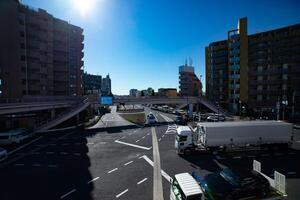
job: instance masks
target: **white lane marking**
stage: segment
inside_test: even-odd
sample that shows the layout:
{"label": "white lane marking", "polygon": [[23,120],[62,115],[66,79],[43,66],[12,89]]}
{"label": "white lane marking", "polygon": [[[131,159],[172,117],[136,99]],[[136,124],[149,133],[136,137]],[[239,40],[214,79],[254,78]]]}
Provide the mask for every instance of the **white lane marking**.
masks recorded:
{"label": "white lane marking", "polygon": [[146,137],[144,136],[141,138],[144,139]]}
{"label": "white lane marking", "polygon": [[123,139],[127,136],[123,136],[123,137],[120,138]]}
{"label": "white lane marking", "polygon": [[140,141],[141,140],[137,140],[135,141],[136,143]]}
{"label": "white lane marking", "polygon": [[162,137],[165,137],[165,135],[162,135]]}
{"label": "white lane marking", "polygon": [[126,166],[132,163],[134,161],[130,161],[126,163],[123,165]]}
{"label": "white lane marking", "polygon": [[216,159],[221,160],[226,159],[220,156],[216,155]]}
{"label": "white lane marking", "polygon": [[[171,183],[172,182],[172,178],[163,170],[161,170],[161,173],[164,178]],[[139,158],[141,158],[145,159],[153,168],[153,161],[145,155],[144,155]]]}
{"label": "white lane marking", "polygon": [[235,156],[235,157],[232,158],[234,159],[241,159],[243,157],[239,156]]}
{"label": "white lane marking", "polygon": [[109,174],[117,170],[118,170],[118,168],[114,168],[116,169],[111,170],[108,172],[107,173]]}
{"label": "white lane marking", "polygon": [[60,152],[60,154],[65,155],[69,154],[66,152]]}
{"label": "white lane marking", "polygon": [[136,130],[133,132],[136,133],[138,131]]}
{"label": "white lane marking", "polygon": [[15,164],[15,166],[24,166],[24,164]]}
{"label": "white lane marking", "polygon": [[56,168],[58,166],[56,165],[48,165],[48,167],[52,168]]}
{"label": "white lane marking", "polygon": [[73,155],[80,156],[82,154],[80,153],[73,153]]}
{"label": "white lane marking", "polygon": [[89,145],[93,145],[95,143],[90,142],[86,143]]}
{"label": "white lane marking", "polygon": [[100,142],[100,144],[106,144],[108,142]]}
{"label": "white lane marking", "polygon": [[116,194],[116,198],[120,198],[119,197],[129,191],[128,190],[127,188],[126,190],[125,190],[117,195]]}
{"label": "white lane marking", "polygon": [[141,181],[137,182],[137,186],[138,185],[146,181],[148,179],[146,178],[142,179]]}
{"label": "white lane marking", "polygon": [[161,139],[161,138],[159,138],[158,140],[160,143]]}
{"label": "white lane marking", "polygon": [[146,134],[149,135],[150,135],[150,133]]}
{"label": "white lane marking", "polygon": [[32,164],[32,166],[37,167],[42,166],[39,164]]}
{"label": "white lane marking", "polygon": [[21,146],[16,149],[11,151],[7,153],[8,156],[17,151],[24,148],[25,147],[40,139],[44,136],[41,136],[37,138],[28,143]]}
{"label": "white lane marking", "polygon": [[87,184],[88,184],[97,180],[98,179],[100,178],[98,177],[95,178],[87,182]]}
{"label": "white lane marking", "polygon": [[54,152],[46,152],[46,154],[54,154]]}
{"label": "white lane marking", "polygon": [[292,175],[296,174],[297,173],[293,171],[291,172],[287,172],[287,174]]}
{"label": "white lane marking", "polygon": [[153,147],[145,147],[133,144],[124,142],[117,140],[114,141],[117,143],[118,143],[130,146],[142,149],[149,150]]}
{"label": "white lane marking", "polygon": [[75,189],[74,189],[69,192],[61,196],[60,199],[62,199],[74,192],[77,190]]}
{"label": "white lane marking", "polygon": [[131,134],[133,133],[129,133],[129,136],[133,135]]}

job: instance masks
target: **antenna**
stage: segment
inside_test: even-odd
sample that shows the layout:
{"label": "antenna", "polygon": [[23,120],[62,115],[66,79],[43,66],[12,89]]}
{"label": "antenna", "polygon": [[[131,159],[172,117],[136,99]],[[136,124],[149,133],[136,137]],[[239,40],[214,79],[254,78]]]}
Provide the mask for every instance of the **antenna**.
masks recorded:
{"label": "antenna", "polygon": [[189,58],[189,65],[192,66],[193,66],[193,62],[192,58]]}

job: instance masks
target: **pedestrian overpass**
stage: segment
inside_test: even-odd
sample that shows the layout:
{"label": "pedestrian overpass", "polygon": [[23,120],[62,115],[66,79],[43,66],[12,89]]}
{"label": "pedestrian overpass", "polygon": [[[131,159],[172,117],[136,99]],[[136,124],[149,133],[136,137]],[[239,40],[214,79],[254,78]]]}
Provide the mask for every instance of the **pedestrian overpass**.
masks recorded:
{"label": "pedestrian overpass", "polygon": [[[77,97],[27,97],[16,101],[6,100],[6,101],[2,99],[0,103],[0,115],[13,115],[19,113],[28,113],[46,111],[51,111],[51,118],[35,127],[35,131],[39,132],[44,131],[50,129],[71,118],[77,115],[84,110],[90,106],[91,106],[95,109],[106,105],[102,105],[100,101],[100,97],[96,95],[89,95],[91,96]],[[126,96],[122,97],[118,97],[112,98],[112,105],[125,105],[146,104],[183,105],[189,105],[189,114],[192,114],[193,105],[198,104],[203,105],[208,108],[214,112],[222,114],[226,116],[230,116],[230,114],[221,108],[209,101],[204,97],[183,96],[173,97],[133,97]],[[55,109],[59,109],[62,108],[66,108],[67,111],[59,115],[55,114]]]}
{"label": "pedestrian overpass", "polygon": [[214,104],[208,100],[204,97],[200,96],[199,97],[189,96],[179,96],[175,97],[118,97],[113,99],[113,104],[116,105],[122,105],[147,104],[167,104],[172,105],[176,104],[181,105],[188,105],[199,104],[203,105],[211,110],[216,113],[222,114],[226,116],[230,116],[230,114],[226,111],[220,107]]}

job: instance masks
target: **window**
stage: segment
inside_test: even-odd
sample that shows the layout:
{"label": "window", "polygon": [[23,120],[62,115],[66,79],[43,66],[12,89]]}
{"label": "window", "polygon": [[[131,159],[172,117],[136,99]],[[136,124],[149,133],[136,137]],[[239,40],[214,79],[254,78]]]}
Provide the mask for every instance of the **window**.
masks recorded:
{"label": "window", "polygon": [[25,35],[23,31],[21,31],[20,34],[21,37],[24,37]]}
{"label": "window", "polygon": [[23,55],[21,55],[21,60],[24,61],[25,61],[25,56]]}
{"label": "window", "polygon": [[25,44],[23,43],[21,43],[20,46],[21,49],[25,49]]}

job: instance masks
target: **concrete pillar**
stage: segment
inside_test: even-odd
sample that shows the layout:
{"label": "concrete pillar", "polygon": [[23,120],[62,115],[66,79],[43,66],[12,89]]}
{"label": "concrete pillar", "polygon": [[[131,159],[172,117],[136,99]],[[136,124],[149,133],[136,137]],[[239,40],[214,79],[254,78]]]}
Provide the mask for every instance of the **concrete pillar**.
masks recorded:
{"label": "concrete pillar", "polygon": [[80,117],[79,116],[79,112],[76,116],[76,120],[77,126],[79,123]]}
{"label": "concrete pillar", "polygon": [[188,116],[190,119],[193,118],[193,104],[188,104],[189,109],[188,110]]}
{"label": "concrete pillar", "polygon": [[51,119],[54,119],[55,117],[55,109],[51,109]]}

